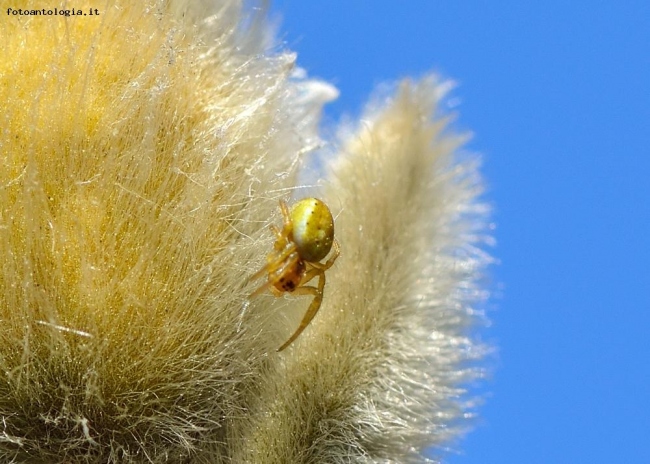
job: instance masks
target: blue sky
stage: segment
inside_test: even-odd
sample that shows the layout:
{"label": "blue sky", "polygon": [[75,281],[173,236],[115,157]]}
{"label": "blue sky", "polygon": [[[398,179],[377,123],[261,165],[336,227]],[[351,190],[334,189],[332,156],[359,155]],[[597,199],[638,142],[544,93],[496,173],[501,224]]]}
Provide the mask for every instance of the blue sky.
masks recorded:
{"label": "blue sky", "polygon": [[276,0],[272,9],[282,13],[281,35],[289,48],[298,52],[298,63],[311,74],[333,82],[341,91],[341,98],[329,107],[327,116],[335,120],[345,113],[358,114],[375,85],[408,75],[420,76],[433,70],[460,83],[452,95],[460,99],[458,126],[474,133],[469,149],[483,154],[488,201],[494,205],[497,245],[492,251],[501,263],[491,269],[494,296],[489,307],[493,326],[483,336],[500,347],[493,376],[484,387],[489,394],[476,429],[457,445],[460,453],[448,455],[448,464],[525,463],[650,463],[650,350],[647,345],[650,331],[650,82],[650,3],[646,0],[549,2],[328,0],[324,1]]}

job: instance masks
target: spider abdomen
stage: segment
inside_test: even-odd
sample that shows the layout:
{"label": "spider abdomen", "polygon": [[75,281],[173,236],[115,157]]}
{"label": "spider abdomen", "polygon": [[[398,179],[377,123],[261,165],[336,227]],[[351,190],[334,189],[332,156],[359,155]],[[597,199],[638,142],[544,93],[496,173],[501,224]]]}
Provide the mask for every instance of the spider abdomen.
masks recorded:
{"label": "spider abdomen", "polygon": [[293,207],[290,214],[293,227],[293,240],[300,255],[305,261],[312,262],[318,262],[327,256],[331,249],[334,237],[334,224],[332,215],[326,204],[315,198],[307,198],[297,202]]}

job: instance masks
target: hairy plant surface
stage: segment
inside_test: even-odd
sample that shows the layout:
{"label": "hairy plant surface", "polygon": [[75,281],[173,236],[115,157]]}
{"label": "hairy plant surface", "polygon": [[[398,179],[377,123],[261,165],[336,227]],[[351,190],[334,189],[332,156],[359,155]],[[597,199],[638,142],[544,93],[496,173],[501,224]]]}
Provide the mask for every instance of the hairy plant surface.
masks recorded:
{"label": "hairy plant surface", "polygon": [[[463,387],[481,374],[479,361],[487,350],[470,336],[483,293],[478,284],[488,258],[480,251],[486,210],[478,199],[482,187],[473,159],[458,156],[462,137],[454,135],[436,109],[446,86],[432,78],[403,82],[390,98],[377,98],[356,128],[348,127],[333,145],[340,152],[330,160],[327,179],[316,193],[333,210],[342,254],[328,273],[323,304],[314,321],[286,351],[275,352],[297,326],[310,300],[306,297],[277,298],[270,293],[248,298],[256,286],[247,281],[264,263],[274,238],[267,226],[280,223],[278,200],[307,196],[295,190],[296,178],[310,151],[322,145],[317,130],[322,105],[337,95],[330,85],[306,78],[294,64],[295,56],[273,46],[262,13],[245,13],[239,1],[198,2],[151,0],[132,2],[117,0],[92,3],[99,16],[8,15],[0,24],[0,323],[0,462],[249,463],[421,462],[426,446],[445,447],[464,430],[475,405]],[[15,1],[1,9],[31,10],[55,8],[49,1]]]}

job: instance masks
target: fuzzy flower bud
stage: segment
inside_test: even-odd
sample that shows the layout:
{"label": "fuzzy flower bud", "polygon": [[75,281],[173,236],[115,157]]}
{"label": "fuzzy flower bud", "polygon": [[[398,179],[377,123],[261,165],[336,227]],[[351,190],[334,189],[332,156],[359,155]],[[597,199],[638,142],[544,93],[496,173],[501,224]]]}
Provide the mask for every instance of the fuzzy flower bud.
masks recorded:
{"label": "fuzzy flower bud", "polygon": [[294,68],[294,54],[271,50],[263,15],[246,15],[240,1],[194,2],[179,0],[114,1],[91,5],[96,15],[38,15],[53,8],[52,2],[15,0],[10,9],[35,13],[7,14],[0,28],[0,291],[0,462],[248,463],[416,462],[427,445],[442,445],[457,436],[469,408],[462,385],[480,374],[476,362],[486,351],[467,335],[475,318],[473,305],[483,297],[476,281],[488,259],[475,247],[485,212],[477,198],[481,191],[475,164],[456,160],[460,138],[449,134],[435,110],[443,88],[430,79],[418,83],[404,82],[394,97],[370,110],[356,131],[343,137],[326,186],[318,194],[335,212],[335,237],[341,245],[341,257],[328,271],[322,307],[305,332],[283,353],[275,352],[296,327],[310,301],[305,297],[278,298],[270,293],[249,297],[255,288],[249,281],[274,246],[268,226],[279,221],[278,200],[289,196],[306,154],[321,144],[317,130],[322,105],[336,96],[336,90]]}

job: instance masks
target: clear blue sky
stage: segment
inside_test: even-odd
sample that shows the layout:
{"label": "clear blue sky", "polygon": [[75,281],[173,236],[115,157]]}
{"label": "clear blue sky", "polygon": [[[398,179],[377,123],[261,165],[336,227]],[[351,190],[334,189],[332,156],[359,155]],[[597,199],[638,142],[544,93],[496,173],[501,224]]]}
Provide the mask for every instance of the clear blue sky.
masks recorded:
{"label": "clear blue sky", "polygon": [[491,302],[493,326],[484,336],[500,346],[493,378],[485,385],[489,394],[477,428],[458,445],[462,453],[448,456],[449,464],[650,463],[650,296],[650,4],[647,0],[607,1],[482,1],[276,0],[273,9],[282,13],[281,37],[299,54],[298,63],[311,74],[336,83],[342,97],[328,109],[328,117],[337,118],[343,113],[357,114],[376,84],[407,75],[419,76],[433,69],[461,84],[453,93],[461,100],[459,126],[476,134],[468,148],[483,154],[489,201],[495,205],[497,247],[491,251],[502,263],[492,268],[495,296]]}

